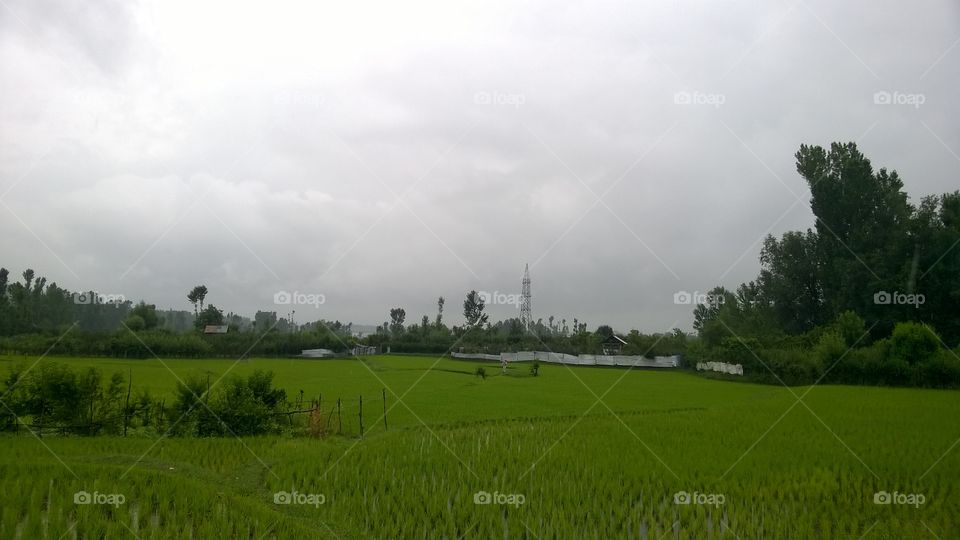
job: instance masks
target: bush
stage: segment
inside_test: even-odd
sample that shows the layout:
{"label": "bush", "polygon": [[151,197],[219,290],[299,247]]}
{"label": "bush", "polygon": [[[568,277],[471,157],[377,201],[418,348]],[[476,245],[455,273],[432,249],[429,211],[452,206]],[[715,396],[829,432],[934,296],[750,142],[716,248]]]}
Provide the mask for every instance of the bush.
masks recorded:
{"label": "bush", "polygon": [[172,429],[176,434],[201,436],[254,435],[279,431],[279,413],[287,405],[285,390],[272,388],[273,373],[257,370],[247,378],[236,376],[210,389],[208,380],[197,377],[189,378],[184,382],[178,384],[176,398],[172,406],[171,418],[180,420]]}
{"label": "bush", "polygon": [[828,381],[849,384],[875,384],[883,382],[880,376],[880,367],[886,357],[886,350],[885,341],[870,347],[854,349],[839,359],[836,365],[828,374]]}
{"label": "bush", "polygon": [[920,382],[925,386],[940,388],[952,388],[960,386],[960,360],[951,351],[940,351],[933,358],[920,366]]}
{"label": "bush", "polygon": [[6,430],[15,428],[15,415],[42,429],[55,428],[64,433],[95,435],[101,432],[116,433],[121,432],[124,415],[122,398],[125,388],[123,376],[119,373],[113,374],[107,386],[103,386],[101,373],[95,367],[77,372],[65,365],[54,363],[41,363],[31,370],[24,370],[22,366],[12,368],[2,393],[3,409],[13,413],[1,422]]}
{"label": "bush", "polygon": [[838,333],[832,332],[828,332],[823,334],[814,349],[815,358],[827,369],[831,368],[842,358],[846,355],[849,350],[849,346],[844,338]]}
{"label": "bush", "polygon": [[124,322],[127,328],[134,332],[143,330],[146,327],[146,323],[143,317],[139,315],[130,315]]}
{"label": "bush", "polygon": [[869,338],[864,320],[856,313],[848,310],[840,314],[833,326],[835,332],[840,336],[847,347],[852,347],[856,344],[864,344]]}
{"label": "bush", "polygon": [[721,345],[714,352],[712,360],[734,364],[742,364],[745,370],[749,369],[752,371],[765,371],[766,369],[757,361],[758,353],[761,348],[759,341],[753,338],[746,338],[742,339],[734,337],[728,337],[723,339]]}
{"label": "bush", "polygon": [[[769,369],[762,366],[760,368],[765,374],[765,379],[776,381],[778,377],[784,383],[790,385],[812,383],[819,379],[823,370],[822,366],[815,356],[809,353],[798,350],[769,349],[762,351],[761,356]],[[771,372],[776,373],[776,378]]]}
{"label": "bush", "polygon": [[896,324],[890,339],[890,350],[889,355],[890,359],[900,360],[912,365],[921,364],[934,357],[940,348],[940,339],[930,327],[920,323],[905,322]]}
{"label": "bush", "polygon": [[910,365],[904,360],[896,358],[888,358],[881,363],[879,368],[880,382],[887,385],[896,386],[904,386],[913,383],[913,371]]}

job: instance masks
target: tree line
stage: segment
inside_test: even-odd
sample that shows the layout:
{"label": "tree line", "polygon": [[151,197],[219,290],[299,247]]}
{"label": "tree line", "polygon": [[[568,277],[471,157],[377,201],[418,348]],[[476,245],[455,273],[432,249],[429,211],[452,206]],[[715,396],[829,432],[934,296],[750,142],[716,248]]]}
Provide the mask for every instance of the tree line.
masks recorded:
{"label": "tree line", "polygon": [[[816,220],[813,228],[765,237],[760,255],[759,276],[733,290],[718,285],[693,309],[695,337],[676,329],[667,334],[644,334],[634,330],[624,336],[623,354],[683,355],[688,366],[702,360],[744,364],[747,375],[757,380],[797,383],[826,382],[944,386],[960,386],[960,359],[954,350],[960,339],[960,191],[924,197],[912,205],[897,171],[876,170],[854,143],[833,143],[830,148],[802,145],[795,155],[797,172],[805,179],[811,193],[810,206]],[[436,314],[408,325],[406,309],[395,306],[373,335],[355,336],[351,324],[322,320],[300,325],[269,311],[258,311],[252,320],[223,311],[207,301],[209,291],[205,285],[194,286],[186,295],[194,312],[159,312],[154,305],[100,297],[93,293],[72,293],[26,269],[20,281],[10,283],[8,270],[0,268],[0,352],[128,357],[289,356],[307,349],[323,348],[343,353],[360,344],[401,352],[439,354],[453,350],[494,353],[524,350],[543,350],[572,354],[600,354],[614,329],[602,324],[591,332],[584,321],[550,318],[524,325],[517,317],[491,323],[482,294],[469,290],[463,299],[463,325],[445,323],[446,298],[438,297]],[[207,325],[229,325],[228,334],[208,336],[201,331]]]}
{"label": "tree line", "polygon": [[49,433],[84,435],[126,435],[128,430],[135,432],[164,433],[179,436],[255,435],[280,432],[291,423],[288,412],[293,405],[288,400],[285,390],[273,387],[273,373],[257,370],[245,377],[235,375],[212,387],[209,378],[193,377],[177,383],[176,391],[170,403],[154,396],[146,389],[132,390],[132,380],[116,371],[107,380],[97,368],[77,369],[58,363],[43,362],[31,368],[21,365],[13,366],[3,382],[0,394],[0,431],[16,431],[28,429],[38,434]]}
{"label": "tree line", "polygon": [[953,349],[960,343],[960,315],[956,308],[960,299],[960,191],[923,197],[917,205],[911,204],[897,171],[875,168],[854,143],[833,143],[830,148],[802,145],[795,155],[797,172],[805,179],[811,193],[810,206],[816,220],[814,228],[765,238],[759,258],[762,269],[755,280],[742,284],[734,291],[716,286],[694,310],[694,327],[700,339],[690,357],[745,364],[756,377],[775,380],[942,386],[960,386],[960,359]]}

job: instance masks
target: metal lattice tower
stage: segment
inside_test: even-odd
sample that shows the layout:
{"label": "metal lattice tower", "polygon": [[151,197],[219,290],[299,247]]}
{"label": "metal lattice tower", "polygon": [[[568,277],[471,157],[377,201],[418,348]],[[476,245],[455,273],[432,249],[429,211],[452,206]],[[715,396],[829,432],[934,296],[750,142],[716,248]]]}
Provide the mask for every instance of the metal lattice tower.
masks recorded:
{"label": "metal lattice tower", "polygon": [[529,274],[529,268],[526,264],[522,282],[521,304],[520,309],[521,310],[520,319],[521,323],[526,330],[530,330],[532,323],[531,298],[531,282]]}

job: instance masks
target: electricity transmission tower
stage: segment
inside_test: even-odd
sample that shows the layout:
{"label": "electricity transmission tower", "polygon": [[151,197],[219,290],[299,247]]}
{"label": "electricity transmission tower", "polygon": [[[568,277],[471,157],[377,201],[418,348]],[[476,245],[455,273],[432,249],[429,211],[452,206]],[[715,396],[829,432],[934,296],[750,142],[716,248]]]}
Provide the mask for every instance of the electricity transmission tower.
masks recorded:
{"label": "electricity transmission tower", "polygon": [[530,331],[532,323],[531,300],[531,282],[529,274],[529,268],[526,264],[522,282],[521,304],[520,309],[521,309],[520,320],[525,330]]}

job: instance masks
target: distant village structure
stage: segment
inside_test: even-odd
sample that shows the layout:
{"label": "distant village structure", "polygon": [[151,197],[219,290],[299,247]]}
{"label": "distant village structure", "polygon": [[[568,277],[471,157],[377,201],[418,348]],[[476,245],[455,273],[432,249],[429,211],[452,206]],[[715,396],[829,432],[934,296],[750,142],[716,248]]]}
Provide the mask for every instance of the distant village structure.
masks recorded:
{"label": "distant village structure", "polygon": [[613,334],[602,343],[603,353],[605,355],[621,355],[623,347],[628,343],[625,340],[615,334]]}
{"label": "distant village structure", "polygon": [[215,334],[224,334],[228,333],[229,327],[228,325],[205,325],[203,333],[208,335]]}

